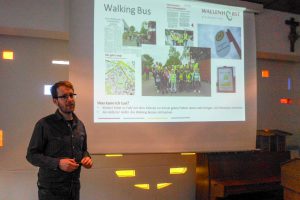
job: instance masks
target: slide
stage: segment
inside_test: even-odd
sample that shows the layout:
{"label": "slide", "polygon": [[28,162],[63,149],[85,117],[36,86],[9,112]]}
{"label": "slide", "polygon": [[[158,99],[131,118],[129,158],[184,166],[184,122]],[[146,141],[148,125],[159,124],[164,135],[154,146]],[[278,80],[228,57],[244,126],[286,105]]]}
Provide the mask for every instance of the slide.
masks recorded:
{"label": "slide", "polygon": [[243,14],[244,8],[225,6],[197,1],[176,1],[158,0],[146,1],[132,0],[128,1],[122,0],[95,0],[94,15],[94,123],[161,122],[202,122],[225,121],[245,121],[244,39]]}

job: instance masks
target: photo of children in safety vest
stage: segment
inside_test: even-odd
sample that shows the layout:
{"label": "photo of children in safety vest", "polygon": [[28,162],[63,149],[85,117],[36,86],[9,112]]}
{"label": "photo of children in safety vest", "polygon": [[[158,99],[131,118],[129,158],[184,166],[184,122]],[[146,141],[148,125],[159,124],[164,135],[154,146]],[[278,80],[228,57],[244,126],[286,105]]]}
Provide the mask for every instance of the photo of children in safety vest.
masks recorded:
{"label": "photo of children in safety vest", "polygon": [[[145,53],[142,57],[142,95],[145,96],[211,96],[211,69],[210,48],[205,48],[193,47],[185,48],[181,54],[174,47],[170,47],[169,57],[166,59],[164,64],[158,61],[155,61],[154,56]],[[187,55],[183,60],[183,54]]]}
{"label": "photo of children in safety vest", "polygon": [[180,30],[166,29],[165,32],[165,43],[166,45],[175,46],[193,46],[193,31],[187,30]]}

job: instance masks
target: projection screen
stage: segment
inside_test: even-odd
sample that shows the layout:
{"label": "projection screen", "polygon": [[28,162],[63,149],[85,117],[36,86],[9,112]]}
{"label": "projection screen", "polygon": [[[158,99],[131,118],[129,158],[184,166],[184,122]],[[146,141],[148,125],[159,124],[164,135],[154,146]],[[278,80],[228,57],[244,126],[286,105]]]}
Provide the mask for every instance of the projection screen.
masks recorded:
{"label": "projection screen", "polygon": [[71,14],[70,40],[71,54],[70,80],[74,82],[78,95],[76,112],[86,125],[90,150],[94,153],[124,153],[225,151],[246,150],[255,149],[256,106],[255,44],[254,15],[244,12],[245,8],[228,6],[197,1],[180,1],[154,0],[150,2],[141,0],[96,0],[85,5],[77,1],[71,5],[78,11]]}

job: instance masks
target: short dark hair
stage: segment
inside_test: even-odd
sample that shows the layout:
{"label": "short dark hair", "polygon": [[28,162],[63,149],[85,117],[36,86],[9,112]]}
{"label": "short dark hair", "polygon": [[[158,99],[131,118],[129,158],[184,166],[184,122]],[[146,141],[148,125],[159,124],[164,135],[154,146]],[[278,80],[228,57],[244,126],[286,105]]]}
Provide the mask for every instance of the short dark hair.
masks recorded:
{"label": "short dark hair", "polygon": [[64,86],[73,90],[74,92],[74,88],[72,83],[68,81],[58,81],[60,82],[56,82],[51,88],[51,94],[53,99],[56,99],[58,97],[57,90],[60,86]]}

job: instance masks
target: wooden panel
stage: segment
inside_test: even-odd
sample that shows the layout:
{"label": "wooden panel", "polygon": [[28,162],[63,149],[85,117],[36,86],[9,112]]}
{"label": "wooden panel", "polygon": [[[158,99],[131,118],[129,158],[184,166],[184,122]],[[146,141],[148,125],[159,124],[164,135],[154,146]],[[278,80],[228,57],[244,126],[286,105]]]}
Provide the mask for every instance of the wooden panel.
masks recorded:
{"label": "wooden panel", "polygon": [[219,197],[225,197],[231,194],[237,194],[278,189],[282,188],[280,184],[280,164],[290,159],[290,155],[289,152],[278,152],[256,151],[249,151],[247,152],[209,153],[205,154],[197,154],[197,187],[196,194],[197,200],[213,200]]}
{"label": "wooden panel", "polygon": [[208,200],[209,192],[209,184],[210,186],[209,180],[210,182],[209,175],[208,158],[208,154],[198,154],[197,157],[196,176],[196,199],[199,200]]}
{"label": "wooden panel", "polygon": [[290,190],[286,188],[284,188],[284,200],[299,200],[300,198],[300,194],[291,190]]}
{"label": "wooden panel", "polygon": [[286,163],[281,166],[281,175],[282,173],[281,179],[282,185],[286,188],[288,188],[295,191],[296,192],[300,193],[300,159],[297,158],[297,159],[290,160],[290,161]]}
{"label": "wooden panel", "polygon": [[287,161],[286,157],[287,157],[288,152],[262,152],[254,151],[252,152],[225,153],[217,153],[213,155],[211,154],[209,162],[210,162],[210,178],[219,180],[218,179],[222,180],[233,179],[233,180],[237,179],[241,180],[246,179],[255,179],[263,177],[271,177],[276,175],[280,175],[280,163]]}

